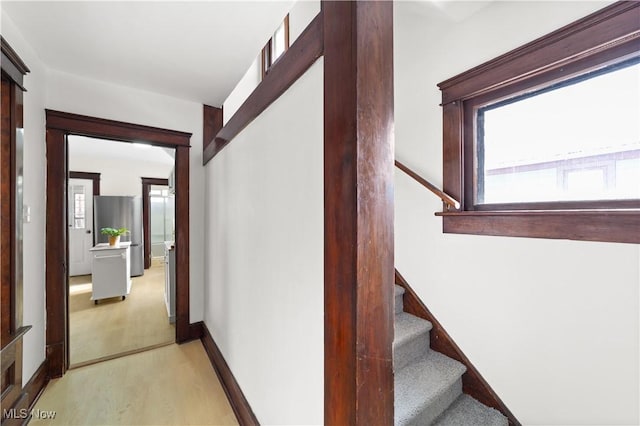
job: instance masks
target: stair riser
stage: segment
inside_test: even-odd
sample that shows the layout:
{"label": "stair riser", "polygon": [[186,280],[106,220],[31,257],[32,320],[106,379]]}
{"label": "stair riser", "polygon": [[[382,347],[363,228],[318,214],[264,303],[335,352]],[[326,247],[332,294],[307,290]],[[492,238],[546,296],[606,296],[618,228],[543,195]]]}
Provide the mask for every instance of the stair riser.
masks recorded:
{"label": "stair riser", "polygon": [[461,379],[459,379],[442,393],[423,410],[422,412],[412,419],[408,426],[422,426],[429,425],[449,407],[462,393],[462,383]]}
{"label": "stair riser", "polygon": [[404,342],[402,345],[394,347],[394,370],[397,371],[401,369],[413,361],[426,355],[430,348],[430,344],[429,331],[426,331],[407,342]]}
{"label": "stair riser", "polygon": [[395,296],[395,313],[397,314],[403,311],[403,295],[401,294]]}

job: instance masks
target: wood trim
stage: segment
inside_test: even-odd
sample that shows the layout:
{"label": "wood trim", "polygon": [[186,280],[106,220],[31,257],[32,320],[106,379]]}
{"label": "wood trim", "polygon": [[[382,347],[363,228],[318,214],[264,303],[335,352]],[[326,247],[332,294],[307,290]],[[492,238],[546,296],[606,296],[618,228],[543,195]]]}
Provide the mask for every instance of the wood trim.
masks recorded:
{"label": "wood trim", "polygon": [[402,163],[396,160],[394,165],[401,170],[435,195],[442,200],[445,205],[445,209],[453,208],[457,210],[460,206],[460,203],[428,181],[406,166]]}
{"label": "wood trim", "polygon": [[510,425],[517,426],[521,424],[494,391],[434,316],[424,304],[396,268],[395,273],[395,283],[406,289],[403,297],[404,311],[431,322],[433,327],[430,333],[430,348],[464,364],[468,370],[462,375],[463,386],[463,392],[471,396],[482,403],[499,411],[508,419]]}
{"label": "wood trim", "polygon": [[190,324],[190,340],[202,339],[202,338],[204,334],[204,323],[203,321],[200,321]]}
{"label": "wood trim", "polygon": [[47,126],[46,144],[47,148],[46,225],[46,301],[47,308],[46,343],[49,377],[53,378],[62,376],[69,367],[68,348],[68,294],[66,262],[68,252],[66,219],[67,163],[67,134],[77,134],[97,138],[129,142],[143,141],[156,145],[176,148],[176,169],[178,175],[176,179],[176,223],[177,255],[176,288],[177,309],[176,342],[188,340],[189,334],[189,146],[190,133],[180,132],[55,111],[46,110]]}
{"label": "wood trim", "polygon": [[443,217],[443,232],[451,233],[519,237],[524,237],[609,242],[640,244],[640,233],[630,231],[640,229],[640,210],[590,211],[491,211],[445,212],[436,214]]}
{"label": "wood trim", "polygon": [[13,246],[14,242],[13,203],[15,178],[13,168],[13,154],[15,150],[15,140],[12,121],[14,85],[11,80],[2,75],[2,101],[1,108],[2,116],[0,124],[1,135],[0,154],[0,250],[3,255],[0,258],[0,276],[2,284],[1,290],[0,327],[0,346],[4,347],[10,340],[14,327],[14,322],[15,280],[13,275],[14,253]]}
{"label": "wood trim", "polygon": [[6,40],[5,38],[0,35],[0,50],[11,62],[18,70],[21,74],[25,75],[31,71],[24,62]]}
{"label": "wood trim", "polygon": [[203,154],[203,165],[205,165],[235,137],[288,89],[298,78],[304,74],[323,53],[323,44],[322,11],[314,19],[294,43],[279,59],[272,67],[261,82],[220,131],[216,135],[213,142],[207,146]]}
{"label": "wood trim", "polygon": [[92,180],[93,196],[100,195],[100,179],[101,173],[84,172],[74,171],[69,171],[69,178],[73,178],[82,179]]}
{"label": "wood trim", "polygon": [[629,41],[640,36],[638,25],[638,15],[640,8],[640,3],[632,1],[619,1],[583,18],[498,57],[442,82],[437,85],[443,92],[442,104],[445,104],[477,95],[481,92],[507,82],[514,82],[547,71],[549,67],[560,68],[569,60],[574,62],[577,57],[587,56]]}
{"label": "wood trim", "polygon": [[151,257],[150,218],[150,185],[163,185],[168,186],[168,179],[141,177],[142,185],[142,202],[143,224],[143,245],[144,269],[149,269],[151,265]]}
{"label": "wood trim", "polygon": [[238,421],[241,426],[260,425],[240,387],[222,354],[209,331],[206,324],[202,323],[201,329],[202,333],[201,341],[212,365],[220,381]]}
{"label": "wood trim", "polygon": [[212,142],[216,135],[223,127],[223,107],[219,108],[207,105],[203,105],[203,153]]}
{"label": "wood trim", "polygon": [[23,85],[23,79],[26,74],[30,72],[30,71],[26,65],[5,39],[0,34],[1,56],[0,65],[3,73],[6,77],[18,86],[22,91],[26,91]]}
{"label": "wood trim", "polygon": [[49,382],[47,361],[45,359],[31,377],[23,389],[23,394],[25,394],[27,399],[27,405],[29,412],[33,409],[36,403],[44,391]]}
{"label": "wood trim", "polygon": [[128,142],[144,141],[156,146],[174,147],[179,146],[190,146],[191,133],[177,131],[99,118],[46,109],[47,128],[63,130],[67,133],[95,138]]}
{"label": "wood trim", "polygon": [[600,70],[616,61],[636,57],[640,48],[640,2],[620,1],[523,46],[445,81],[438,85],[442,91],[443,115],[443,190],[461,202],[461,211],[439,213],[443,218],[443,232],[454,233],[630,243],[639,243],[640,237],[627,231],[638,226],[638,200],[627,200],[475,205],[474,158],[475,154],[474,131],[474,106],[522,93],[527,90],[536,90],[593,71]]}
{"label": "wood trim", "polygon": [[324,387],[325,393],[324,422],[333,425],[353,425],[394,424],[394,389],[392,353],[394,311],[392,282],[394,270],[393,211],[394,207],[393,66],[393,2],[340,2],[322,1],[324,45],[324,275],[325,336]]}
{"label": "wood trim", "polygon": [[289,49],[290,45],[290,30],[289,13],[285,16],[284,21],[285,41],[285,51]]}
{"label": "wood trim", "polygon": [[[190,198],[189,191],[189,177],[190,173],[189,154],[189,147],[179,146],[176,148],[175,165],[175,183],[176,187],[175,200],[176,222],[176,239],[175,243],[176,259],[176,342],[181,343],[190,340],[190,333],[189,329],[190,321],[189,317],[190,313],[190,290],[189,286],[190,280],[190,256],[189,231],[190,227],[189,202]],[[178,283],[184,284],[178,287]]]}
{"label": "wood trim", "polygon": [[31,413],[37,401],[40,397],[49,381],[47,363],[45,359],[40,365],[26,384],[22,389],[21,393],[13,406],[9,408],[3,405],[3,409],[14,409],[15,417],[9,419],[3,411],[2,426],[19,425],[25,426],[31,418]]}

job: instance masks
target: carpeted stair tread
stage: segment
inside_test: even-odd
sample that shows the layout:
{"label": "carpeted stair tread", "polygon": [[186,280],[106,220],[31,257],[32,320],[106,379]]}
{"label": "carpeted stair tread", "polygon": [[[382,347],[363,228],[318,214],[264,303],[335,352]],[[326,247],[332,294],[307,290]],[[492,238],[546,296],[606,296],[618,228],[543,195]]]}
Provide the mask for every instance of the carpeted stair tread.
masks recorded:
{"label": "carpeted stair tread", "polygon": [[462,394],[433,424],[435,426],[508,426],[508,419],[495,409],[486,406],[466,394]]}
{"label": "carpeted stair tread", "polygon": [[424,333],[428,333],[432,328],[432,324],[428,321],[415,316],[406,312],[402,312],[395,316],[394,331],[394,348],[401,345],[409,340],[413,339],[416,336]]}
{"label": "carpeted stair tread", "polygon": [[461,375],[466,371],[466,367],[462,364],[437,352],[429,350],[424,357],[418,359],[395,373],[395,426],[413,425],[426,425],[434,421],[462,392]]}
{"label": "carpeted stair tread", "polygon": [[417,358],[425,355],[430,349],[429,332],[432,328],[432,324],[428,321],[405,312],[396,314],[394,325],[394,340],[393,344],[394,354],[394,370],[396,371],[404,367]]}
{"label": "carpeted stair tread", "polygon": [[397,285],[394,285],[395,293],[394,292],[395,300],[395,314],[397,314],[403,311],[403,296],[406,290],[402,287]]}

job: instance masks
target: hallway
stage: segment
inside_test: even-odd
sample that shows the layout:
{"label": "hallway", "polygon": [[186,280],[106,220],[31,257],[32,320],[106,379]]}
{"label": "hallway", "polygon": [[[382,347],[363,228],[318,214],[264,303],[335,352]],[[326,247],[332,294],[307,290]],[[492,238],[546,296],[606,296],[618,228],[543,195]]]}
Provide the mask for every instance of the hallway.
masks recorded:
{"label": "hallway", "polygon": [[[200,341],[193,341],[182,345],[174,344],[68,371],[63,378],[51,381],[34,408],[35,413],[30,425],[238,425],[237,420]],[[38,412],[45,413],[55,411],[55,419],[34,418]]]}
{"label": "hallway", "polygon": [[72,367],[97,360],[140,349],[175,342],[175,325],[169,322],[164,299],[164,267],[161,263],[146,270],[144,275],[132,278],[131,292],[123,302],[120,298],[103,299],[96,305],[91,299],[91,275],[70,277],[69,304],[70,330],[70,363]]}

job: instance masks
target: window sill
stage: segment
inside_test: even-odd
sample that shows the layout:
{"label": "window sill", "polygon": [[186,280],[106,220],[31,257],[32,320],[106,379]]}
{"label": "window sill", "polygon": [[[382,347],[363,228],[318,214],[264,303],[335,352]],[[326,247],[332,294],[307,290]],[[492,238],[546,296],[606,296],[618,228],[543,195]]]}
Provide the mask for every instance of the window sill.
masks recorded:
{"label": "window sill", "polygon": [[629,243],[640,244],[640,209],[600,210],[537,210],[469,211],[440,212],[435,215],[443,217],[443,233],[449,233],[500,236],[559,239],[607,242]]}

